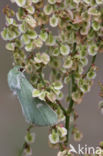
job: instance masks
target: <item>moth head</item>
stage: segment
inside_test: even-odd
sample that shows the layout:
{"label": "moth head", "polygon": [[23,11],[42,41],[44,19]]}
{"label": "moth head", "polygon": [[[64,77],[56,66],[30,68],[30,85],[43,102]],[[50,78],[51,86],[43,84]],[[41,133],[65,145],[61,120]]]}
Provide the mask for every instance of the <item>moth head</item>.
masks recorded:
{"label": "moth head", "polygon": [[14,68],[9,71],[8,76],[8,84],[11,90],[15,91],[21,89],[20,80],[21,82],[22,77],[24,77],[24,75],[22,71],[24,71],[22,70],[24,69],[19,66],[15,66]]}

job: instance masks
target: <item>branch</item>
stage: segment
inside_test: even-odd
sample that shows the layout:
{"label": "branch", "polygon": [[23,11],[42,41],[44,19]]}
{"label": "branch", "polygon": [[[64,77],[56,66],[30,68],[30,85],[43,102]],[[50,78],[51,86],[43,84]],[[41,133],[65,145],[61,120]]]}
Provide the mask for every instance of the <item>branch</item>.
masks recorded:
{"label": "branch", "polygon": [[[19,150],[18,155],[18,156],[22,156],[25,148],[27,144],[25,141],[24,144],[23,144],[21,149]],[[30,132],[33,127],[33,124],[32,124],[30,125],[29,125],[28,129],[27,127],[27,132]]]}
{"label": "branch", "polygon": [[67,113],[67,112],[62,105],[59,100],[56,100],[56,103],[59,105],[63,112],[66,117]]}
{"label": "branch", "polygon": [[[71,76],[72,83],[71,81],[72,85],[72,88],[71,93],[70,97],[71,95],[69,106],[67,110],[66,120],[65,125],[65,126],[67,130],[67,134],[65,144],[67,145],[69,141],[69,137],[70,133],[69,134],[70,124],[70,115],[72,112],[72,110],[74,102],[72,99],[72,92],[74,92],[76,87],[75,84],[74,74],[72,71]],[[73,52],[72,50],[73,56],[76,52],[76,43],[74,43],[73,48]]]}
{"label": "branch", "polygon": [[97,55],[93,56],[92,59],[91,64],[86,72],[83,76],[84,79],[91,68],[94,63],[95,63]]}
{"label": "branch", "polygon": [[[67,137],[65,143],[67,145],[69,141],[69,137],[70,133],[69,135],[70,123],[70,115],[72,112],[74,101],[72,99],[72,95],[70,101],[69,106],[67,112],[68,112],[66,117],[66,121],[65,126],[67,130]],[[74,90],[75,92],[75,84],[74,79],[74,75],[73,72],[71,77],[72,79],[72,90],[71,95]]]}

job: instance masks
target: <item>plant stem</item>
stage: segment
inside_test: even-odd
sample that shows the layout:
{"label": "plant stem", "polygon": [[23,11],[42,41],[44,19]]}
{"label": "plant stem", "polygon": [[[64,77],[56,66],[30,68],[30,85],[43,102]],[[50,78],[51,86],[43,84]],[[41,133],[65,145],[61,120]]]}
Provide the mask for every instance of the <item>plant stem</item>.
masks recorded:
{"label": "plant stem", "polygon": [[91,68],[92,66],[95,62],[97,55],[93,56],[92,59],[91,64],[86,72],[83,76],[84,79]]}
{"label": "plant stem", "polygon": [[27,129],[28,132],[30,132],[30,130],[34,127],[32,123]]}
{"label": "plant stem", "polygon": [[[65,144],[67,147],[69,140],[70,136],[68,135],[70,135],[69,131],[70,127],[70,116],[72,112],[74,101],[72,99],[72,92],[75,91],[75,85],[74,74],[72,71],[71,76],[72,83],[71,81],[72,85],[72,89],[70,95],[71,93],[70,97],[70,101],[69,106],[67,110],[66,118],[65,127],[67,130],[67,134]],[[76,52],[76,43],[74,43],[73,48],[72,54],[74,55]]]}
{"label": "plant stem", "polygon": [[67,115],[67,112],[62,105],[59,100],[56,100],[56,103],[59,105],[65,116]]}
{"label": "plant stem", "polygon": [[65,127],[67,130],[67,135],[65,143],[67,145],[69,141],[69,137],[71,136],[69,136],[70,122],[70,115],[71,115],[74,102],[72,99],[73,98],[71,98],[68,109],[66,117]]}
{"label": "plant stem", "polygon": [[93,65],[95,61],[97,56],[96,54],[95,57],[94,55],[92,59],[92,63]]}
{"label": "plant stem", "polygon": [[[26,142],[23,143],[25,144],[23,144],[21,149],[19,150],[18,155],[18,156],[22,156],[26,145]],[[28,129],[27,127],[27,132],[30,132],[33,127],[33,124],[32,124],[30,125],[29,125]]]}
{"label": "plant stem", "polygon": [[[70,138],[69,134],[70,124],[70,115],[71,115],[74,102],[72,99],[72,97],[71,97],[69,105],[67,112],[66,119],[65,126],[67,130],[67,134],[66,138],[65,145],[67,145],[69,141],[69,136]],[[75,89],[74,84],[74,75],[72,73],[72,93]]]}
{"label": "plant stem", "polygon": [[18,156],[22,156],[24,150],[25,144],[25,142],[19,152]]}
{"label": "plant stem", "polygon": [[46,85],[46,84],[43,78],[42,73],[42,72],[39,73],[41,81],[42,82],[45,87]]}
{"label": "plant stem", "polygon": [[[74,102],[72,99],[72,97],[71,97],[69,105],[66,116],[66,119],[65,126],[67,130],[67,135],[65,143],[66,147],[68,144],[70,135],[69,137],[70,134],[69,132],[70,126],[70,116],[73,110],[73,106]],[[71,95],[74,90],[75,92],[76,87],[75,84],[74,75],[72,72],[71,76],[72,82],[72,88]],[[93,56],[91,64],[84,76],[84,78],[92,66],[95,62],[96,58],[97,55]],[[74,42],[73,53],[77,52],[76,51],[76,45]]]}
{"label": "plant stem", "polygon": [[76,45],[78,44],[74,43],[73,48],[72,54],[75,54],[76,52]]}
{"label": "plant stem", "polygon": [[70,124],[69,126],[70,120],[70,116],[68,114],[66,117],[65,127],[67,130],[67,132],[65,144],[67,147],[69,140],[69,130]]}

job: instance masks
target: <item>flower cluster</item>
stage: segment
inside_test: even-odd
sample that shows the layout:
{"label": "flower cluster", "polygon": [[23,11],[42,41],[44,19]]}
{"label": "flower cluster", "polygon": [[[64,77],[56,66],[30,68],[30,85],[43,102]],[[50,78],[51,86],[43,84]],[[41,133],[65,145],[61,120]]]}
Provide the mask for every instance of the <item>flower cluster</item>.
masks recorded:
{"label": "flower cluster", "polygon": [[[51,102],[55,102],[56,99],[61,99],[63,96],[62,92],[60,91],[63,87],[63,85],[61,81],[56,81],[54,82],[49,85],[50,84],[46,85],[46,87],[44,90],[42,83],[41,85],[39,84],[37,85],[37,89],[34,89],[32,93],[32,97],[38,97],[40,99],[45,101],[46,100],[46,96]],[[41,58],[43,55],[40,55]]]}
{"label": "flower cluster", "polygon": [[76,141],[80,141],[82,139],[83,135],[77,128],[74,128],[73,130],[74,140]]}
{"label": "flower cluster", "polygon": [[[49,136],[49,140],[51,144],[55,145],[65,141],[65,139],[68,135],[69,131],[69,126],[71,129],[71,125],[69,125],[69,119],[73,121],[76,119],[75,114],[74,108],[74,104],[81,104],[84,94],[90,91],[91,87],[96,76],[96,72],[97,68],[95,64],[96,55],[103,52],[103,40],[102,42],[103,34],[103,0],[46,0],[48,1],[40,0],[12,0],[10,1],[18,6],[18,10],[15,12],[8,7],[4,8],[5,17],[6,21],[6,25],[1,33],[2,38],[6,41],[6,49],[10,51],[13,58],[13,65],[18,65],[23,67],[25,71],[29,78],[29,80],[35,89],[33,90],[32,95],[33,99],[36,97],[47,102],[49,101],[52,105],[58,116],[58,121],[65,121],[66,128],[57,125],[56,127],[51,128],[51,132]],[[72,131],[74,135],[75,140],[79,140],[83,137],[77,129],[73,128]],[[57,102],[63,99],[64,98],[66,102],[70,102],[68,109],[65,109],[62,104]],[[87,71],[85,71],[85,67],[88,67],[89,58],[92,58],[92,62]],[[68,91],[64,93],[63,89],[68,87]],[[58,156],[61,156],[63,152],[59,152]],[[68,155],[66,150],[63,155]],[[101,102],[99,107],[103,107]],[[68,143],[68,137],[66,141]]]}
{"label": "flower cluster", "polygon": [[50,144],[54,145],[58,145],[60,143],[64,142],[66,138],[67,132],[67,130],[64,126],[58,125],[56,127],[52,129],[50,135],[49,133],[49,138]]}
{"label": "flower cluster", "polygon": [[60,107],[56,107],[58,108],[55,110],[58,116],[58,122],[62,122],[65,121],[65,117],[64,113]]}
{"label": "flower cluster", "polygon": [[[88,55],[95,57],[97,53],[102,51],[102,13],[102,6],[101,8],[102,1],[96,1],[76,0],[65,0],[67,1],[59,0],[49,0],[45,3],[41,0],[11,0],[12,3],[16,3],[18,6],[18,10],[15,14],[10,8],[5,8],[6,20],[6,26],[1,33],[3,39],[7,41],[6,48],[7,50],[11,51],[14,58],[14,64],[20,65],[24,67],[26,71],[30,74],[32,84],[37,88],[38,92],[33,92],[33,97],[37,96],[45,100],[45,94],[53,103],[56,99],[60,99],[63,97],[63,93],[60,91],[63,86],[63,82],[67,84],[71,77],[73,72],[75,76],[75,82],[78,87],[72,95],[74,102],[79,103],[81,102],[84,93],[89,92],[92,82],[96,75],[96,67],[91,67],[84,77],[84,68],[88,63]],[[43,69],[47,67],[50,71],[50,80],[45,82],[47,86],[43,91],[38,89],[42,82],[38,72],[43,72],[44,76],[43,79],[45,79],[45,74]],[[57,29],[57,33],[56,31],[55,35],[52,29]],[[35,95],[35,93],[39,92],[40,90],[40,95]],[[59,78],[61,82],[57,83]],[[51,84],[51,80],[55,84]],[[75,51],[74,48],[74,43],[75,45]]]}
{"label": "flower cluster", "polygon": [[24,151],[25,156],[31,156],[32,154],[32,150],[30,146],[33,142],[34,144],[35,138],[35,134],[33,133],[31,133],[28,131],[26,136],[25,137]]}

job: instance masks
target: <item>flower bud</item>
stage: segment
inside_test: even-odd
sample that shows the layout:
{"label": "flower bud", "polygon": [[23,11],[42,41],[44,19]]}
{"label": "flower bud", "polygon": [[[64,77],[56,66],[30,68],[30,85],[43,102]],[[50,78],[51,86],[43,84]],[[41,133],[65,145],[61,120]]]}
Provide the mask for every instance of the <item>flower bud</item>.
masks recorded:
{"label": "flower bud", "polygon": [[61,45],[60,50],[61,54],[65,56],[69,54],[70,52],[70,47],[67,45],[63,45],[65,44]]}
{"label": "flower bud", "polygon": [[31,40],[30,43],[29,43],[25,46],[25,50],[28,52],[31,52],[33,49],[33,42]]}
{"label": "flower bud", "polygon": [[103,4],[103,0],[96,0],[96,3],[99,5]]}
{"label": "flower bud", "polygon": [[46,45],[50,46],[54,46],[56,42],[55,38],[52,33],[49,33],[48,38],[46,42]]}
{"label": "flower bud", "polygon": [[101,14],[97,9],[96,7],[91,7],[90,9],[89,7],[88,14],[91,15],[96,16],[100,16]]}
{"label": "flower bud", "polygon": [[61,127],[57,126],[57,129],[60,134],[61,139],[62,138],[66,136],[67,134],[67,129],[65,127]]}
{"label": "flower bud", "polygon": [[57,81],[53,83],[53,85],[54,89],[59,90],[61,90],[63,87],[63,85],[61,81]]}
{"label": "flower bud", "polygon": [[51,134],[49,134],[49,140],[51,144],[55,144],[59,143],[59,135],[56,131],[55,133],[55,129],[54,131],[53,129]]}
{"label": "flower bud", "polygon": [[44,6],[43,10],[46,15],[51,15],[53,13],[53,9],[52,5],[47,4],[47,5]]}
{"label": "flower bud", "polygon": [[48,37],[48,33],[46,32],[41,31],[39,37],[41,40],[45,42],[46,41]]}
{"label": "flower bud", "polygon": [[59,18],[54,15],[53,14],[51,18],[50,16],[50,26],[52,27],[56,27],[57,26],[59,21],[58,19]]}
{"label": "flower bud", "polygon": [[98,48],[96,44],[93,43],[89,45],[88,50],[89,55],[94,56],[97,54],[98,50]]}
{"label": "flower bud", "polygon": [[92,28],[93,26],[94,31],[99,31],[100,27],[100,25],[97,21],[93,21],[92,24]]}
{"label": "flower bud", "polygon": [[96,72],[92,70],[91,70],[87,73],[87,77],[89,80],[94,79],[95,79],[96,75]]}
{"label": "flower bud", "polygon": [[34,43],[37,48],[41,48],[43,46],[43,42],[40,38],[36,38],[34,41]]}
{"label": "flower bud", "polygon": [[65,69],[68,69],[72,67],[73,63],[72,58],[70,56],[66,58],[63,66]]}
{"label": "flower bud", "polygon": [[33,28],[35,28],[37,24],[35,19],[30,15],[27,15],[25,18],[25,22],[26,22]]}
{"label": "flower bud", "polygon": [[16,4],[20,7],[24,7],[26,3],[26,0],[15,0]]}
{"label": "flower bud", "polygon": [[32,155],[32,151],[31,147],[28,147],[24,149],[24,152],[25,156],[31,156]]}
{"label": "flower bud", "polygon": [[32,97],[39,97],[41,95],[41,91],[37,89],[34,89],[32,93]]}
{"label": "flower bud", "polygon": [[34,143],[35,139],[35,133],[31,133],[29,131],[25,137],[25,140],[27,144],[31,144]]}
{"label": "flower bud", "polygon": [[56,0],[48,0],[48,3],[53,4],[57,3],[56,2]]}
{"label": "flower bud", "polygon": [[15,43],[7,43],[6,45],[6,49],[12,51],[16,50],[15,49]]}
{"label": "flower bud", "polygon": [[36,31],[32,30],[27,30],[27,32],[26,33],[29,39],[36,39],[38,35],[37,35]]}
{"label": "flower bud", "polygon": [[35,11],[35,8],[32,6],[28,6],[27,5],[26,10],[28,13],[33,15]]}
{"label": "flower bud", "polygon": [[33,3],[39,3],[41,1],[39,0],[32,0]]}
{"label": "flower bud", "polygon": [[79,4],[81,0],[72,0],[77,4]]}
{"label": "flower bud", "polygon": [[74,140],[77,141],[81,141],[82,137],[83,139],[83,135],[84,134],[80,133],[80,131],[76,129],[74,133]]}
{"label": "flower bud", "polygon": [[77,103],[78,104],[80,104],[82,100],[82,95],[80,91],[77,91],[72,93],[72,97],[73,101]]}

